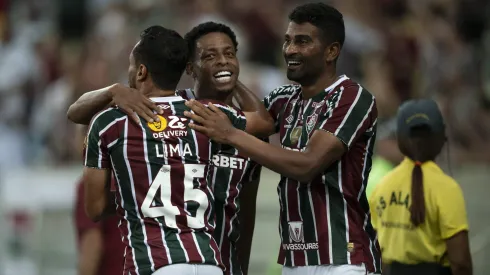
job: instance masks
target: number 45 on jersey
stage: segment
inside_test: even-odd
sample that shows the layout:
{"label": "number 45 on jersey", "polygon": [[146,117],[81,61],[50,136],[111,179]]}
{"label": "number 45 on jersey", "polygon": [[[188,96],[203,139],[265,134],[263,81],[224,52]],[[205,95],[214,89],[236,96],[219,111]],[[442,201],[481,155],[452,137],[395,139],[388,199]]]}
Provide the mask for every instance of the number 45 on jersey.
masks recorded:
{"label": "number 45 on jersey", "polygon": [[[153,218],[164,217],[166,226],[172,228],[183,228],[178,226],[177,227],[176,216],[182,216],[181,210],[187,218],[187,227],[194,229],[199,229],[205,227],[205,212],[209,205],[209,201],[206,193],[199,189],[194,189],[194,179],[199,178],[204,178],[205,164],[184,164],[184,170],[185,172],[183,186],[184,184],[184,194],[173,194],[179,196],[183,196],[184,205],[177,205],[172,202],[172,184],[180,184],[177,182],[171,182],[171,165],[163,165],[150,187],[142,204],[141,209],[145,218]],[[185,204],[190,201],[198,202],[198,206],[195,217],[185,210]],[[160,200],[164,206],[151,206],[155,199],[158,189],[160,189]]]}

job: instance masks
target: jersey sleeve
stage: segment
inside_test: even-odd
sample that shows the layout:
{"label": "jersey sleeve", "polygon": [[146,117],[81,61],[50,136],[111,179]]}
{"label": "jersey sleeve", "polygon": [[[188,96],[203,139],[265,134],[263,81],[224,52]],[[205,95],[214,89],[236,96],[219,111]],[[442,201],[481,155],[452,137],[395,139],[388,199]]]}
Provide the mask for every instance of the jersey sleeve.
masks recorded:
{"label": "jersey sleeve", "polygon": [[275,89],[268,95],[263,99],[263,103],[270,115],[274,120],[276,133],[279,132],[280,115],[283,110],[287,104],[290,97],[295,88],[295,85],[284,85]]}
{"label": "jersey sleeve", "polygon": [[213,104],[226,114],[235,128],[239,129],[244,131],[246,128],[246,118],[243,112],[237,109],[232,107],[219,104]]}
{"label": "jersey sleeve", "polygon": [[468,230],[468,223],[463,193],[459,185],[455,182],[453,181],[449,183],[445,183],[445,187],[437,190],[434,194],[436,197],[438,217],[439,217],[439,225],[442,239],[447,239],[464,230]]}
{"label": "jersey sleeve", "polygon": [[111,112],[110,108],[95,116],[89,127],[85,143],[85,155],[84,164],[86,167],[102,169],[110,169],[111,167],[109,152],[109,145],[114,143],[119,137],[118,124]]}
{"label": "jersey sleeve", "polygon": [[353,85],[341,90],[337,98],[333,100],[329,108],[319,117],[318,129],[326,131],[334,135],[338,138],[349,148],[357,138],[358,138],[364,133],[370,131],[374,134],[377,116],[377,111],[375,99],[368,91],[363,89],[360,85]]}

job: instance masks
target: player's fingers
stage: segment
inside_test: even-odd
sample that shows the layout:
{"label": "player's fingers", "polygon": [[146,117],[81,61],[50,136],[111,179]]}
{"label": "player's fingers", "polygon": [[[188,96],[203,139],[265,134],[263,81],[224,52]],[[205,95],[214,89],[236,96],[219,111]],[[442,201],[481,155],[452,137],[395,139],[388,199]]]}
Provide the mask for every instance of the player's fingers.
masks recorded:
{"label": "player's fingers", "polygon": [[143,117],[147,116],[151,118],[154,121],[159,121],[158,115],[154,113],[152,109],[150,109],[147,105],[143,104],[142,103],[140,107],[139,105],[139,110],[138,114]]}
{"label": "player's fingers", "polygon": [[155,121],[153,117],[153,113],[152,112],[150,116],[144,109],[143,109],[139,107],[134,107],[135,111],[134,113],[138,118],[141,117],[146,121],[152,123]]}
{"label": "player's fingers", "polygon": [[201,124],[204,124],[206,120],[202,117],[194,113],[188,112],[189,111],[184,111],[184,115],[192,120]]}
{"label": "player's fingers", "polygon": [[122,111],[128,115],[128,117],[138,124],[141,124],[141,122],[138,116],[133,110],[133,109],[123,106],[118,106]]}
{"label": "player's fingers", "polygon": [[188,124],[190,128],[203,133],[206,133],[206,128],[203,126],[198,125],[193,123],[190,123]]}
{"label": "player's fingers", "polygon": [[133,121],[140,125],[142,124],[140,119],[138,115],[136,114],[138,113],[133,112],[130,116]]}
{"label": "player's fingers", "polygon": [[145,106],[146,106],[151,109],[151,110],[156,112],[158,114],[163,114],[163,109],[160,107],[154,102],[148,99],[147,98],[144,102]]}
{"label": "player's fingers", "polygon": [[209,105],[208,105],[210,110],[211,110],[215,113],[220,114],[224,114],[223,111],[218,108],[218,107],[211,103],[209,103]]}
{"label": "player's fingers", "polygon": [[186,101],[186,105],[196,114],[204,118],[207,118],[209,115],[207,108],[204,105],[197,101],[193,100],[188,100],[190,101]]}

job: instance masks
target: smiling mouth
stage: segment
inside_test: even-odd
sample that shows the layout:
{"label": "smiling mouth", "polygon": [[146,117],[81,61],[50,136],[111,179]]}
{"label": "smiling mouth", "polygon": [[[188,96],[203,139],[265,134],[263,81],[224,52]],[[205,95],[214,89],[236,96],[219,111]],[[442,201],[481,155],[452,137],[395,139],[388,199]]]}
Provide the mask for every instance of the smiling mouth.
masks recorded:
{"label": "smiling mouth", "polygon": [[303,63],[300,61],[292,60],[288,60],[287,63],[288,68],[296,67],[301,65]]}
{"label": "smiling mouth", "polygon": [[214,78],[218,81],[216,82],[225,83],[226,83],[230,81],[233,74],[232,72],[228,71],[219,71],[218,73],[214,74]]}

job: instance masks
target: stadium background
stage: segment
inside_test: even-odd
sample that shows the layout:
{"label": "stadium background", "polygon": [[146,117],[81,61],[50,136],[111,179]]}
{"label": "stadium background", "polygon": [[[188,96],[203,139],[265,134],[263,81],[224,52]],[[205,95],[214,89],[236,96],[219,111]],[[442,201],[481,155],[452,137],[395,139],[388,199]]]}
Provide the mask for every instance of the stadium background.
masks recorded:
{"label": "stadium background", "polygon": [[[81,129],[68,122],[65,115],[67,108],[81,93],[117,82],[127,83],[128,54],[142,29],[154,23],[177,29],[182,35],[196,24],[210,20],[225,22],[235,30],[239,39],[240,79],[261,96],[286,81],[281,53],[282,38],[287,24],[287,14],[295,5],[305,2],[297,0],[76,0],[0,0],[0,275],[76,274],[76,255],[72,211],[75,184],[81,172],[80,154],[82,141]],[[432,97],[440,103],[449,125],[450,149],[440,158],[443,168],[450,169],[463,187],[471,226],[471,245],[476,275],[490,273],[490,211],[489,188],[490,170],[490,51],[489,6],[486,0],[330,0],[345,16],[347,38],[339,63],[340,71],[361,82],[377,97],[380,116],[380,138],[389,142],[378,142],[377,152],[380,157],[396,154],[389,132],[389,122],[400,103],[409,98]],[[277,228],[278,208],[276,189],[278,175],[264,168],[259,192],[257,219],[249,274],[266,274],[277,258],[278,240]],[[185,76],[180,86],[189,87],[191,82]]]}

